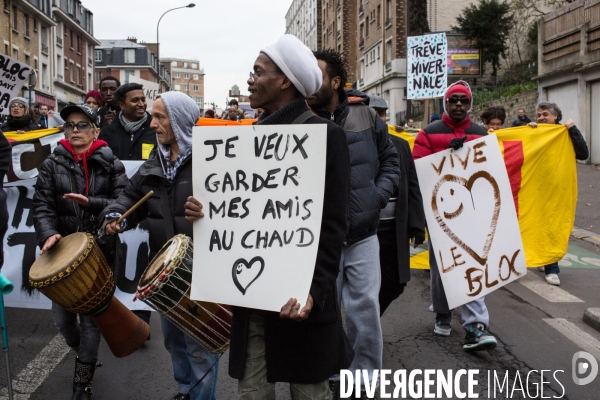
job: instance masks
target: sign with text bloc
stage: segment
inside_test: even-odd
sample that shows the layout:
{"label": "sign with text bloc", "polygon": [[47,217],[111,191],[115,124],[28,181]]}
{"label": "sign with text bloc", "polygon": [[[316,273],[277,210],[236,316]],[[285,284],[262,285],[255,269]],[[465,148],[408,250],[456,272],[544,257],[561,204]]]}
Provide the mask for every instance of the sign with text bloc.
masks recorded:
{"label": "sign with text bloc", "polygon": [[315,265],[319,241],[323,206],[326,157],[326,125],[263,125],[231,127],[195,127],[193,137],[194,195],[203,205],[204,217],[194,223],[194,263],[191,294],[192,299],[280,312],[282,306],[291,298],[295,298],[303,305],[308,297]]}
{"label": "sign with text bloc", "polygon": [[449,149],[415,161],[421,190],[429,233],[448,303],[451,309],[483,296],[519,278],[527,273],[522,241],[509,179],[496,136],[490,135],[467,143],[457,151]]}

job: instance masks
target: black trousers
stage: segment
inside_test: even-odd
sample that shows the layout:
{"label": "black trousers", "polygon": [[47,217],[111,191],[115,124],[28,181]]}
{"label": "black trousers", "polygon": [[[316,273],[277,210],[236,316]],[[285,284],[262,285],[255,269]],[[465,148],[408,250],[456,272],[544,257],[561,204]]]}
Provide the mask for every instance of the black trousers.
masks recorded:
{"label": "black trousers", "polygon": [[404,244],[398,243],[395,228],[377,232],[380,246],[381,287],[379,295],[380,311],[380,316],[382,316],[391,303],[403,293],[406,283],[400,283],[398,259],[398,252],[397,247]]}

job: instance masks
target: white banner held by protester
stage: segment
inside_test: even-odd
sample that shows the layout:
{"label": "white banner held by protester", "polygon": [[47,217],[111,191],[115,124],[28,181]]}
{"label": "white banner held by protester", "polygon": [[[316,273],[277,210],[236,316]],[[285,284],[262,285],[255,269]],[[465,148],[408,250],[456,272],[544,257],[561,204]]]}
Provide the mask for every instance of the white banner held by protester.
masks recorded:
{"label": "white banner held by protester", "polygon": [[157,83],[145,80],[132,75],[129,75],[129,83],[137,83],[142,85],[144,93],[146,97],[147,107],[151,109],[153,106],[153,104],[157,97],[159,93],[159,84]]}
{"label": "white banner held by protester", "polygon": [[468,142],[458,151],[449,149],[415,161],[416,168],[424,203],[429,235],[450,309],[481,297],[527,274],[523,246],[514,201],[507,172],[496,136],[489,135],[483,138]]}
{"label": "white banner held by protester", "polygon": [[447,86],[447,41],[444,33],[419,36],[408,37],[407,55],[407,99],[428,99],[443,96]]}
{"label": "white banner held by protester", "polygon": [[204,218],[194,222],[194,264],[191,295],[192,299],[280,312],[282,306],[294,297],[303,305],[308,297],[315,265],[320,234],[324,195],[327,125],[318,125],[284,125],[228,127],[195,127],[193,137],[194,195],[203,205]]}
{"label": "white banner held by protester", "polygon": [[28,81],[31,69],[27,64],[20,63],[16,60],[4,54],[0,54],[0,125],[4,123],[9,114],[9,104],[12,99],[17,97],[23,85]]}

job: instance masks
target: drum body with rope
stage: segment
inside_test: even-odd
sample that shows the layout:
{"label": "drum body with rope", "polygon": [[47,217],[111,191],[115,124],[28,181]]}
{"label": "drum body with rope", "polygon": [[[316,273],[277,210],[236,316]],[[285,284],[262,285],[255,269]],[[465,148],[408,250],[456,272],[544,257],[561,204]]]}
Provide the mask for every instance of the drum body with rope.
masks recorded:
{"label": "drum body with rope", "polygon": [[214,303],[202,302],[191,300],[190,296],[193,261],[193,244],[190,238],[181,234],[175,236],[166,243],[141,276],[137,290],[136,297],[149,305],[177,326],[185,333],[212,353],[224,353],[229,346],[232,315],[230,307]]}
{"label": "drum body with rope", "polygon": [[145,341],[149,334],[149,326],[124,306],[117,298],[113,297],[115,286],[112,272],[96,242],[91,234],[79,232],[65,237],[35,261],[30,270],[29,275],[30,284],[39,290],[50,299],[70,312],[92,316],[115,357],[124,357],[136,351]]}

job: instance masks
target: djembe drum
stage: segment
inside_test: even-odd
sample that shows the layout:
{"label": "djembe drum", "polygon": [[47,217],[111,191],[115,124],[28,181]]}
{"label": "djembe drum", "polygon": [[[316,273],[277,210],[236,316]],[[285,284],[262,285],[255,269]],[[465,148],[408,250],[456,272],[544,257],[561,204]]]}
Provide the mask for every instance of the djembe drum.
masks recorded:
{"label": "djembe drum", "polygon": [[93,317],[112,352],[117,357],[124,357],[136,351],[145,341],[149,334],[149,326],[127,308],[113,295],[115,288],[113,275],[101,251],[91,234],[79,232],[64,237],[52,248],[37,259],[30,269],[29,276],[30,284],[56,303],[70,312],[88,315]]}
{"label": "djembe drum", "polygon": [[179,234],[168,241],[154,258],[141,276],[135,296],[149,305],[212,353],[224,353],[229,346],[232,315],[230,307],[214,303],[194,301],[190,298],[192,270],[193,243],[189,237]]}

